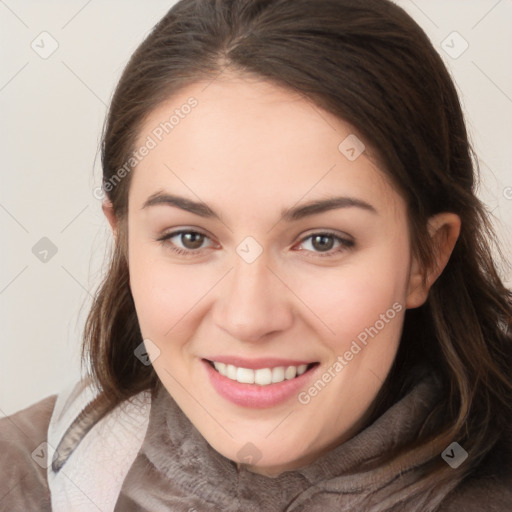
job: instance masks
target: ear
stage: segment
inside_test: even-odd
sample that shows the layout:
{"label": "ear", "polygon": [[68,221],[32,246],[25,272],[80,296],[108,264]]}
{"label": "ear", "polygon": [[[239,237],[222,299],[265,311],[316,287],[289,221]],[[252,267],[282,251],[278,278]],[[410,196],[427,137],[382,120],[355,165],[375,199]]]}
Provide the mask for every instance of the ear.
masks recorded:
{"label": "ear", "polygon": [[414,255],[409,275],[408,292],[406,303],[406,308],[410,309],[418,307],[424,304],[427,300],[429,291],[431,287],[442,272],[448,262],[460,232],[461,221],[459,216],[453,213],[440,213],[430,218],[428,222],[428,228],[429,234],[432,240],[432,245],[434,253],[434,259],[432,267],[425,270]]}
{"label": "ear", "polygon": [[102,204],[102,209],[112,229],[114,236],[117,236],[117,230],[118,220],[111,202],[107,200],[105,200]]}

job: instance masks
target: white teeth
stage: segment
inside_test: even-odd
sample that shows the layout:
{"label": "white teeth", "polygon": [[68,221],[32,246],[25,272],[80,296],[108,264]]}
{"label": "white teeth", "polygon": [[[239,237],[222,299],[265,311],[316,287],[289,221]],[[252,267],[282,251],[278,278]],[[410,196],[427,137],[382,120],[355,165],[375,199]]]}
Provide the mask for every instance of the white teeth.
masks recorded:
{"label": "white teeth", "polygon": [[214,365],[216,370],[223,375],[227,374],[226,373],[226,365],[225,363],[215,362]]}
{"label": "white teeth", "polygon": [[254,370],[250,369],[242,368],[238,367],[240,368],[237,368],[236,379],[238,382],[243,383],[253,384],[255,379],[255,374]]}
{"label": "white teeth", "polygon": [[265,368],[263,369],[259,369],[255,371],[255,377],[254,382],[259,385],[267,385],[272,383],[272,372],[269,368]]}
{"label": "white teeth", "polygon": [[272,383],[277,383],[281,382],[285,380],[285,368],[283,367],[276,367],[272,369]]}
{"label": "white teeth", "polygon": [[226,370],[226,376],[231,379],[233,380],[237,380],[237,369],[235,366],[231,365],[227,365]]}
{"label": "white teeth", "polygon": [[294,366],[290,366],[286,368],[285,373],[285,378],[288,380],[290,380],[296,377],[297,369],[298,368]]}
{"label": "white teeth", "polygon": [[264,368],[255,370],[239,367],[235,367],[234,365],[217,362],[213,362],[215,369],[222,375],[230,379],[241,383],[254,384],[262,386],[283,382],[285,379],[290,380],[306,372],[308,365],[304,364],[299,366],[278,367],[270,368]]}
{"label": "white teeth", "polygon": [[302,365],[298,366],[297,371],[297,375],[299,376],[303,374],[307,369],[307,365],[303,364],[305,365]]}

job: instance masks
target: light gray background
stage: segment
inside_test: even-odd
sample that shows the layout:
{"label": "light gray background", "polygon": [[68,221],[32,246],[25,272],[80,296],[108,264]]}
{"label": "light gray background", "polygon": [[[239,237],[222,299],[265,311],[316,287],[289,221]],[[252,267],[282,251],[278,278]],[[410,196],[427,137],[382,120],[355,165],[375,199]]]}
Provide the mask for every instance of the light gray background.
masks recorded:
{"label": "light gray background", "polygon": [[[175,2],[167,0],[138,1],[60,0],[44,1],[0,0],[1,66],[0,72],[1,146],[0,227],[1,238],[0,285],[1,354],[0,361],[0,415],[9,414],[59,390],[79,377],[79,351],[82,328],[92,297],[101,277],[111,242],[108,226],[92,190],[100,184],[98,146],[107,104],[126,61],[151,28]],[[461,94],[473,143],[480,157],[483,179],[480,196],[497,218],[497,228],[509,262],[511,258],[512,204],[512,30],[512,0],[398,0],[398,4],[404,7],[426,31],[452,72]],[[45,236],[57,247],[57,253],[42,263],[31,250]],[[31,46],[43,54],[51,49],[53,38],[58,44],[56,52],[43,59]],[[512,283],[511,270],[504,269],[504,277],[510,287]],[[46,30],[52,37],[39,35]]]}

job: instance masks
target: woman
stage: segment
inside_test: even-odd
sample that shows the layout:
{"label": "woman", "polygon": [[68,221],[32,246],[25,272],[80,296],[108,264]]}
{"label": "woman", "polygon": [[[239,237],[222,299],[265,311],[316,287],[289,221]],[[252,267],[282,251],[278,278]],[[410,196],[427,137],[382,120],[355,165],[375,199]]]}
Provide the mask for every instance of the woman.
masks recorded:
{"label": "woman", "polygon": [[[488,245],[493,236],[484,208],[474,194],[474,165],[457,94],[443,63],[420,28],[399,8],[386,0],[234,0],[182,0],[162,19],[129,61],[112,100],[102,144],[104,211],[116,238],[109,270],[88,317],[83,344],[84,360],[90,362],[87,379],[57,397],[51,397],[2,422],[7,435],[11,484],[21,482],[0,502],[10,510],[210,511],[217,510],[311,511],[322,510],[399,511],[509,510],[512,497],[510,463],[511,377],[511,295],[500,280]],[[26,439],[8,422],[25,425]]]}

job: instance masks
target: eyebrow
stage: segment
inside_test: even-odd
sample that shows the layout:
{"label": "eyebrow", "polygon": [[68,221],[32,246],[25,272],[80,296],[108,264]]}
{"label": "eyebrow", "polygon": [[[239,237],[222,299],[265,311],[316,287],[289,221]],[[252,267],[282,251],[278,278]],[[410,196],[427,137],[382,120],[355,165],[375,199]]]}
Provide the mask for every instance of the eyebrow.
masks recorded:
{"label": "eyebrow", "polygon": [[[296,221],[312,215],[323,213],[335,209],[356,207],[378,215],[377,209],[367,202],[357,198],[341,196],[318,200],[314,200],[299,206],[295,206],[282,210],[281,215],[281,220],[288,222]],[[194,214],[204,218],[213,218],[221,220],[219,215],[216,212],[203,202],[197,202],[183,197],[161,192],[157,192],[149,197],[145,202],[142,209],[157,205],[164,205],[173,206]]]}

